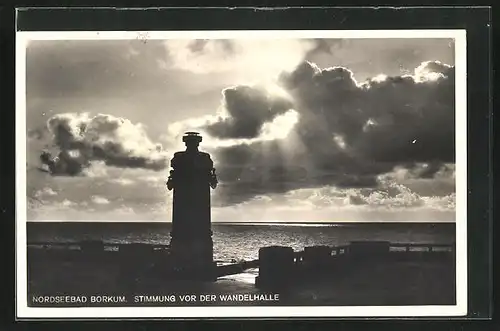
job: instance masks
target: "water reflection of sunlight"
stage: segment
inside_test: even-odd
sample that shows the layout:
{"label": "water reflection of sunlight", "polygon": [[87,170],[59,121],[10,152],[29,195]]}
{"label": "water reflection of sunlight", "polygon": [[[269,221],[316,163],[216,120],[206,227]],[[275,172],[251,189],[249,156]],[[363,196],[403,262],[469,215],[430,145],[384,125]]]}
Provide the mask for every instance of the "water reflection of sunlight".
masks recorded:
{"label": "water reflection of sunlight", "polygon": [[211,224],[218,226],[230,225],[235,226],[264,226],[262,225],[269,226],[282,227],[286,226],[295,227],[339,227],[347,225],[343,224],[324,222],[319,223],[317,222],[291,222],[276,220],[274,221],[259,221],[251,222],[253,221],[230,222],[215,221]]}

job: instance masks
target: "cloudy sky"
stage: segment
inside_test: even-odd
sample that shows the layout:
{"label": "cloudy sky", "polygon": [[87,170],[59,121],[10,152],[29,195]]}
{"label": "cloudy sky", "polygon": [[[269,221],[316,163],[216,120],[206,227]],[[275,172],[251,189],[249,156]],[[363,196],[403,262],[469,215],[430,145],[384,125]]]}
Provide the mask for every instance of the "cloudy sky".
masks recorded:
{"label": "cloudy sky", "polygon": [[[184,131],[195,130],[203,133],[202,149],[212,154],[221,184],[213,193],[213,217],[214,221],[451,221],[455,221],[455,169],[454,42],[449,39],[286,39],[276,40],[227,40],[168,40],[30,41],[26,51],[27,187],[29,220],[122,220],[167,221],[171,220],[171,193],[164,188],[172,153],[184,148],[180,138]],[[43,151],[59,157],[50,169],[39,160]]]}

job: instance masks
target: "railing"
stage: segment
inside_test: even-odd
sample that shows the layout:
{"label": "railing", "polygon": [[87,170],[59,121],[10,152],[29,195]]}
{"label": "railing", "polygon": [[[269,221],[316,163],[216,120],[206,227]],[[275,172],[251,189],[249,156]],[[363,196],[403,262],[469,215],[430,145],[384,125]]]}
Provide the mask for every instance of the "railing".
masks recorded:
{"label": "railing", "polygon": [[[442,244],[420,243],[387,243],[386,250],[387,253],[395,253],[390,255],[396,256],[396,253],[451,253],[454,252],[454,244]],[[338,257],[348,256],[351,251],[353,244],[329,247],[329,256],[333,258]],[[297,263],[303,262],[306,254],[305,250],[302,251],[294,252],[294,262]],[[355,244],[360,243],[367,245],[368,246],[374,242],[366,241],[368,242],[355,242]],[[368,249],[365,253],[372,253]]]}
{"label": "railing", "polygon": [[426,252],[452,252],[454,249],[454,245],[450,244],[409,244],[398,243],[394,244],[390,244],[389,250],[392,252],[417,252],[417,251],[421,252],[425,251]]}

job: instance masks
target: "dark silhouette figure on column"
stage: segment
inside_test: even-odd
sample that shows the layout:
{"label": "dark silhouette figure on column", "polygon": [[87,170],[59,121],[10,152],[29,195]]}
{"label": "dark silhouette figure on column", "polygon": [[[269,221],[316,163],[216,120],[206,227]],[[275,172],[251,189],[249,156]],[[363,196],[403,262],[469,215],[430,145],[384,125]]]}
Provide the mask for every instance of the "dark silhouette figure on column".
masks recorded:
{"label": "dark silhouette figure on column", "polygon": [[202,138],[197,132],[187,132],[182,139],[186,146],[186,151],[176,152],[171,162],[172,169],[167,182],[167,188],[173,191],[173,201],[172,226],[170,247],[172,256],[177,266],[181,267],[210,268],[214,265],[213,258],[213,247],[211,225],[211,213],[210,188],[215,189],[218,183],[212,159],[209,154],[198,150]]}

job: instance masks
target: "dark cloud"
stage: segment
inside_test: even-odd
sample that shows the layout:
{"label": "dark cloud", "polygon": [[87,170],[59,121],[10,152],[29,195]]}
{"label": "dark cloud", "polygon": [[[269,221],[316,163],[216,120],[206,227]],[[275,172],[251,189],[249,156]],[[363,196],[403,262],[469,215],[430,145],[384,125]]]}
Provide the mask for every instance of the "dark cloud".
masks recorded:
{"label": "dark cloud", "polygon": [[48,138],[49,132],[47,128],[45,127],[40,127],[36,128],[28,130],[27,135],[28,138],[30,139],[39,140],[43,140]]}
{"label": "dark cloud", "polygon": [[224,104],[228,117],[222,118],[218,121],[204,128],[211,136],[219,138],[256,138],[260,133],[264,123],[269,122],[277,116],[282,114],[289,110],[292,106],[292,102],[284,96],[278,96],[271,94],[266,88],[246,86],[239,86],[223,90],[223,98]]}
{"label": "dark cloud", "polygon": [[[230,204],[244,201],[256,195],[331,184],[341,187],[376,187],[378,175],[392,171],[396,167],[414,169],[413,176],[420,178],[433,178],[445,165],[455,161],[455,142],[454,67],[437,62],[423,62],[411,76],[377,77],[362,83],[356,81],[351,71],[342,67],[322,69],[311,63],[305,61],[293,71],[281,75],[280,84],[292,97],[293,103],[277,109],[294,108],[299,114],[299,120],[286,139],[280,140],[264,141],[218,148],[214,153],[222,186],[215,202],[222,204]],[[237,138],[254,136],[265,122],[269,122],[273,117],[265,101],[255,98],[241,97],[231,99],[230,109],[237,109],[226,119],[210,127],[209,134],[220,138]],[[250,102],[255,99],[262,102]],[[230,91],[241,91],[237,88]]]}
{"label": "dark cloud", "polygon": [[47,151],[41,152],[40,161],[47,166],[51,174],[73,176],[81,174],[86,168],[90,167],[92,161],[101,161],[110,166],[130,168],[141,168],[155,170],[161,170],[167,167],[168,161],[161,145],[152,143],[146,135],[141,125],[132,123],[127,119],[101,114],[92,117],[85,113],[81,114],[66,113],[53,116],[47,122],[48,131],[52,134],[52,141],[59,150],[58,156],[54,157]]}
{"label": "dark cloud", "polygon": [[407,178],[419,178],[428,179],[441,177],[442,178],[451,178],[454,174],[455,169],[448,164],[444,164],[439,162],[431,162],[423,164],[418,163],[412,164],[408,166],[408,171]]}
{"label": "dark cloud", "polygon": [[316,54],[326,53],[332,55],[333,55],[335,49],[337,49],[343,45],[344,43],[348,42],[348,40],[342,39],[332,39],[316,38],[315,40],[314,38],[315,47],[313,48],[307,53],[306,58],[312,57]]}
{"label": "dark cloud", "polygon": [[427,80],[415,82],[412,78],[408,77],[391,78],[381,82],[369,82],[366,88],[365,98],[364,102],[371,106],[366,108],[365,123],[369,120],[375,124],[367,126],[364,132],[354,139],[353,147],[363,154],[377,161],[383,161],[395,163],[418,162],[443,163],[451,163],[455,161],[455,127],[454,68],[433,62],[422,65],[417,71],[422,75],[430,75],[431,80]]}
{"label": "dark cloud", "polygon": [[192,52],[199,52],[203,51],[209,40],[205,39],[196,39],[198,40],[194,40],[187,45],[188,49]]}

